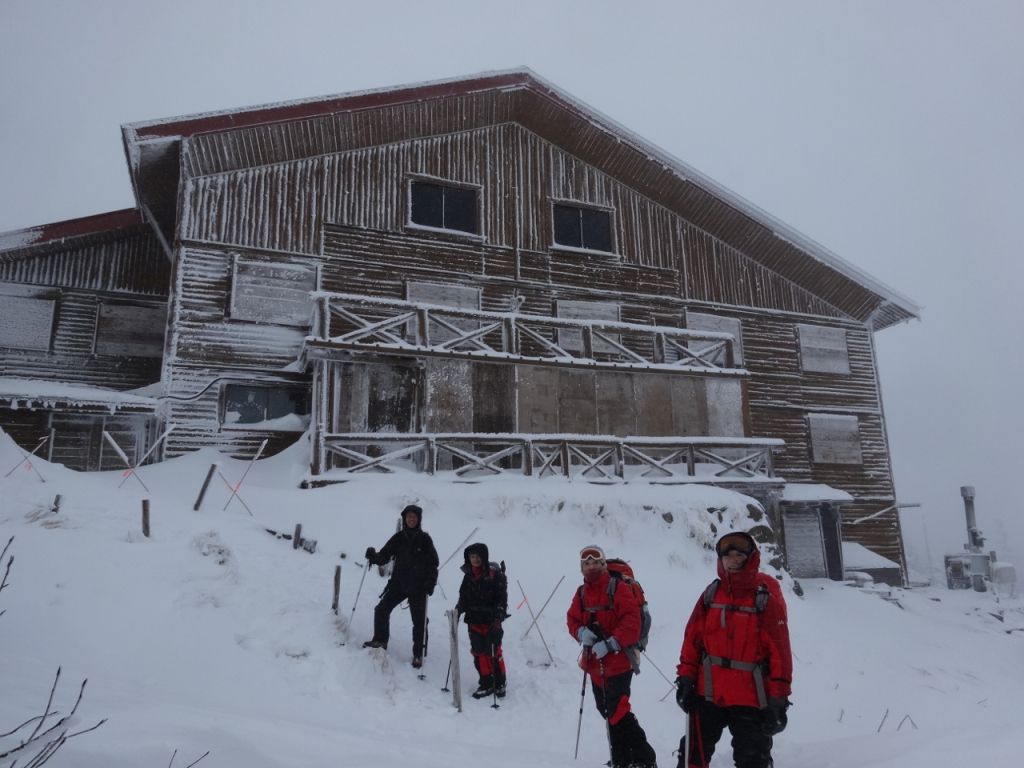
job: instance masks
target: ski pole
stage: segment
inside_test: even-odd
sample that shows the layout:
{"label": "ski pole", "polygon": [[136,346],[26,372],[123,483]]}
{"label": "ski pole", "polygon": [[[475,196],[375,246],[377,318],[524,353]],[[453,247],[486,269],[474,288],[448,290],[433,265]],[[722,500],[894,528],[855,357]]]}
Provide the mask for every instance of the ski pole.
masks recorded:
{"label": "ski pole", "polygon": [[498,670],[497,660],[495,646],[493,642],[491,642],[491,665],[493,702],[491,708],[496,709],[500,708],[497,702],[497,692]]}
{"label": "ski pole", "polygon": [[696,711],[693,715],[697,739],[697,743],[701,762],[701,768],[705,768],[707,764],[704,751],[702,733],[699,715]]}
{"label": "ski pole", "polygon": [[578,753],[581,731],[582,718],[583,714],[587,674],[586,670],[584,667],[581,689],[581,700],[579,712],[574,759],[578,759]]}
{"label": "ski pole", "polygon": [[354,615],[367,573],[369,569],[369,562],[363,570],[363,572],[352,608],[350,616],[350,626]]}
{"label": "ski pole", "polygon": [[449,679],[451,672],[452,667],[452,663],[451,659],[450,659],[446,676],[444,686],[441,690],[444,692],[449,692],[450,690],[448,686]]}
{"label": "ski pole", "polygon": [[691,713],[684,713],[686,719],[684,732],[683,751],[682,759],[684,760],[686,766],[690,766],[691,740]]}
{"label": "ski pole", "polygon": [[[607,694],[607,681],[604,673],[603,662],[603,658],[598,658],[599,675],[601,679],[602,695],[604,706],[604,710],[603,714],[606,726],[606,732],[609,749],[609,765],[615,765],[611,732],[610,717]],[[599,633],[602,638],[604,633]]]}

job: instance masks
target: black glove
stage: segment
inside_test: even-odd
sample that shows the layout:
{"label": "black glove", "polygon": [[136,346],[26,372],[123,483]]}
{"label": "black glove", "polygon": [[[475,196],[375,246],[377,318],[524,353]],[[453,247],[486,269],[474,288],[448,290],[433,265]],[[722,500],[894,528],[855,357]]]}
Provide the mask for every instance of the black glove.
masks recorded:
{"label": "black glove", "polygon": [[695,679],[679,676],[676,680],[676,700],[678,705],[685,713],[689,714],[693,709],[698,701],[698,697],[695,690]]}
{"label": "black glove", "polygon": [[496,646],[500,645],[503,638],[503,632],[501,622],[495,620],[489,627],[486,635],[488,643],[492,646]]}
{"label": "black glove", "polygon": [[370,564],[374,564],[374,560],[376,556],[376,552],[375,548],[371,546],[366,549],[365,553],[365,557]]}
{"label": "black glove", "polygon": [[770,697],[767,702],[767,706],[763,711],[762,729],[765,734],[771,736],[781,733],[786,727],[788,723],[787,709],[792,704],[785,698]]}

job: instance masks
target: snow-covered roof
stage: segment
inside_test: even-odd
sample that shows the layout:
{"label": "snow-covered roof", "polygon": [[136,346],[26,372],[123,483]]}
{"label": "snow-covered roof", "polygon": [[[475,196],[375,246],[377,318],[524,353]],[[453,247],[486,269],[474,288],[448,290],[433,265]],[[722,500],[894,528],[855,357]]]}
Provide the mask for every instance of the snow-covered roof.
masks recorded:
{"label": "snow-covered roof", "polygon": [[863,270],[666,151],[647,141],[616,121],[542,78],[525,66],[507,70],[486,72],[460,77],[356,92],[130,123],[122,127],[133,180],[141,204],[146,184],[141,178],[141,170],[148,162],[165,170],[178,167],[163,149],[186,137],[276,123],[302,120],[343,112],[362,111],[490,91],[528,90],[560,109],[561,119],[576,119],[584,126],[612,136],[617,146],[631,149],[652,166],[655,174],[667,172],[681,184],[690,184],[715,198],[741,217],[756,223],[765,232],[836,274],[841,275],[875,296],[878,303],[872,311],[859,318],[878,328],[919,316],[922,309],[910,299],[876,279]]}
{"label": "snow-covered roof", "polygon": [[97,235],[127,229],[142,227],[142,219],[137,209],[131,208],[36,226],[0,233],[0,261],[4,261],[4,254],[43,245],[60,244],[72,239]]}
{"label": "snow-covered roof", "polygon": [[137,412],[154,411],[158,403],[157,399],[136,394],[85,385],[9,377],[0,377],[0,403],[12,408],[50,408],[64,406],[88,409],[102,409],[111,411],[126,410]]}
{"label": "snow-covered roof", "polygon": [[853,497],[848,493],[825,484],[797,483],[786,483],[781,500],[785,502],[814,502],[827,501],[843,503],[854,501]]}
{"label": "snow-covered roof", "polygon": [[845,571],[853,571],[857,570],[899,568],[899,564],[880,555],[868,549],[859,543],[842,541],[843,566]]}

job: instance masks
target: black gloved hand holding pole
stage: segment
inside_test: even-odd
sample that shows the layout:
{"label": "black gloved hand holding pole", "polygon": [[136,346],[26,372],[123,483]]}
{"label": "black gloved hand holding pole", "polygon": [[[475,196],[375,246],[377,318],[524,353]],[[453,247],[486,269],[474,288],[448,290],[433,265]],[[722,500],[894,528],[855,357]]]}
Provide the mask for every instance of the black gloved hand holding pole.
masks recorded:
{"label": "black gloved hand holding pole", "polygon": [[763,715],[762,729],[765,734],[771,736],[782,732],[786,727],[788,723],[787,708],[792,705],[786,698],[774,697],[769,697]]}
{"label": "black gloved hand holding pole", "polygon": [[695,679],[679,676],[676,680],[676,701],[678,705],[685,713],[689,714],[694,707],[697,701],[697,695],[695,689]]}

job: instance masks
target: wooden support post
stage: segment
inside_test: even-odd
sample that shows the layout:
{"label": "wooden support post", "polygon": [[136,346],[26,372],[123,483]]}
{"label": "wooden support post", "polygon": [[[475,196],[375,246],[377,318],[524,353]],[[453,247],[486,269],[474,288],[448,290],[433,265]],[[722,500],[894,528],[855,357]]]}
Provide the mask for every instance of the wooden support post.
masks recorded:
{"label": "wooden support post", "polygon": [[293,549],[298,549],[301,545],[301,535],[302,527],[301,522],[300,524],[296,524],[292,540],[293,545]]}
{"label": "wooden support post", "polygon": [[571,457],[568,441],[562,441],[559,446],[560,459],[562,466],[562,472],[565,477],[571,477]]}
{"label": "wooden support post", "polygon": [[150,499],[142,499],[142,530],[144,537],[149,538],[150,536]]}
{"label": "wooden support post", "polygon": [[588,325],[581,328],[582,346],[581,357],[585,359],[595,359],[594,353],[593,332],[593,328]]}
{"label": "wooden support post", "polygon": [[194,511],[199,511],[206,493],[209,487],[211,481],[218,468],[218,463],[213,463],[210,468],[202,485],[195,503],[194,506]]}
{"label": "wooden support post", "polygon": [[662,364],[666,362],[667,356],[665,334],[660,332],[654,334],[653,362],[657,364]]}
{"label": "wooden support post", "polygon": [[423,308],[418,308],[415,310],[417,319],[416,328],[416,344],[423,347],[430,347],[429,318],[429,311]]}
{"label": "wooden support post", "polygon": [[514,318],[504,318],[502,321],[502,351],[509,354],[519,354],[517,341],[516,324]]}
{"label": "wooden support post", "polygon": [[338,614],[341,580],[341,565],[336,565],[334,574],[333,589],[332,610],[336,616]]}
{"label": "wooden support post", "polygon": [[533,461],[533,443],[529,440],[524,440],[522,448],[522,464],[523,474],[526,476],[532,476],[534,468]]}

